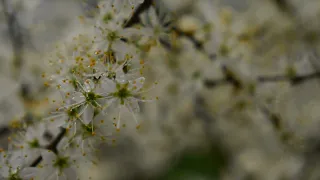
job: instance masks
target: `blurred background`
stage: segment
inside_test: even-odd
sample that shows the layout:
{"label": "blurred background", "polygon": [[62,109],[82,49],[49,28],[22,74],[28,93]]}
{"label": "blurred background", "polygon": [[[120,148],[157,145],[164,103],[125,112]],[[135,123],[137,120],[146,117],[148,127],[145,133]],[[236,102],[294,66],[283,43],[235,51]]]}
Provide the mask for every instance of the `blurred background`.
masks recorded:
{"label": "blurred background", "polygon": [[[117,136],[117,143],[103,145],[98,155],[101,160],[98,165],[81,169],[79,173],[83,179],[140,180],[212,180],[226,179],[235,180],[281,180],[320,179],[319,148],[319,86],[317,78],[293,87],[290,83],[265,84],[258,87],[257,99],[272,96],[263,113],[255,113],[258,102],[249,98],[250,111],[231,112],[217,118],[215,109],[226,109],[227,105],[234,104],[240,109],[247,105],[237,103],[242,96],[233,97],[230,87],[224,86],[214,89],[206,88],[196,91],[184,91],[180,79],[166,69],[169,62],[161,63],[167,58],[166,53],[158,51],[151,55],[156,61],[149,66],[158,67],[147,71],[147,75],[159,80],[160,84],[153,93],[160,97],[159,101],[149,104],[141,104],[142,114],[138,117],[145,121],[138,131],[127,129]],[[87,23],[93,22],[99,0],[0,0],[0,119],[0,147],[6,150],[8,138],[15,128],[23,128],[21,121],[27,122],[42,118],[48,111],[45,99],[49,93],[41,76],[47,66],[43,58],[53,49],[55,42],[60,42],[77,33],[80,28],[79,18],[85,17]],[[314,22],[320,11],[319,1],[275,0],[223,0],[220,6],[234,13],[237,20],[250,19],[245,27],[250,27],[260,23],[267,26],[266,31],[271,32],[266,39],[258,39],[254,47],[255,58],[262,58],[260,51],[271,51],[271,49],[279,49],[280,38],[290,30],[301,33],[311,30],[316,32],[312,39],[315,55],[318,47],[318,26]],[[288,37],[282,45],[289,46],[285,57],[297,67],[299,72],[306,72],[314,67],[310,57],[300,58],[306,49],[310,51],[310,46],[303,44],[298,37],[292,44],[294,38]],[[191,0],[155,0],[156,6],[165,6],[179,18],[194,13],[186,6],[196,2]],[[284,26],[285,22],[293,15],[284,15],[285,10],[278,12],[278,8],[293,7],[297,26],[290,25]],[[275,66],[265,71],[272,73],[277,71],[281,64],[275,56],[281,56],[276,52],[268,56],[267,62]],[[183,73],[192,71],[192,60],[186,59],[179,60]],[[198,67],[212,77],[213,66],[204,63]],[[235,25],[235,32],[243,27]],[[281,113],[272,114],[270,109]],[[284,129],[276,129],[277,124]],[[272,118],[273,124],[266,120]],[[312,8],[312,2],[318,9]],[[280,60],[285,59],[282,53]],[[311,56],[317,60],[317,55]],[[304,51],[297,51],[298,47]],[[265,72],[259,68],[258,72]]]}

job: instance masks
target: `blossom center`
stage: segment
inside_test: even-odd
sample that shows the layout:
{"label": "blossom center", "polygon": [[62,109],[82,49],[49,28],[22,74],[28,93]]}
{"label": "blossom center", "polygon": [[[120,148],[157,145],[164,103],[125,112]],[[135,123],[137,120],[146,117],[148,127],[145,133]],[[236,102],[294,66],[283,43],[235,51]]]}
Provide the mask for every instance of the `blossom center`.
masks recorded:
{"label": "blossom center", "polygon": [[90,136],[94,134],[94,126],[86,125],[82,124],[82,128],[84,133],[83,136],[84,138]]}
{"label": "blossom center", "polygon": [[118,37],[116,32],[112,31],[113,32],[109,32],[107,36],[107,38],[110,42],[115,41]]}
{"label": "blossom center", "polygon": [[57,168],[62,169],[67,168],[69,165],[69,158],[67,157],[60,157],[58,156],[54,162],[53,166]]}
{"label": "blossom center", "polygon": [[9,180],[21,180],[23,179],[19,177],[17,173],[13,173],[15,174],[11,174],[9,178]]}
{"label": "blossom center", "polygon": [[33,141],[28,142],[30,148],[39,148],[40,147],[40,143],[39,143],[38,139],[34,139]]}
{"label": "blossom center", "polygon": [[131,96],[131,92],[125,87],[120,88],[117,92],[116,92],[113,94],[114,96],[119,98],[120,99],[120,103],[123,105],[124,104],[124,100],[129,97]]}
{"label": "blossom center", "polygon": [[116,73],[114,72],[108,72],[107,78],[108,76],[109,79],[113,79],[113,81],[116,77]]}
{"label": "blossom center", "polygon": [[86,95],[86,100],[90,102],[95,101],[97,98],[96,94],[93,92],[87,92]]}
{"label": "blossom center", "polygon": [[111,20],[113,19],[113,17],[111,13],[106,13],[103,17],[103,22],[107,23],[106,24]]}
{"label": "blossom center", "polygon": [[77,112],[76,108],[71,108],[67,110],[67,113],[70,118],[76,117],[77,116]]}

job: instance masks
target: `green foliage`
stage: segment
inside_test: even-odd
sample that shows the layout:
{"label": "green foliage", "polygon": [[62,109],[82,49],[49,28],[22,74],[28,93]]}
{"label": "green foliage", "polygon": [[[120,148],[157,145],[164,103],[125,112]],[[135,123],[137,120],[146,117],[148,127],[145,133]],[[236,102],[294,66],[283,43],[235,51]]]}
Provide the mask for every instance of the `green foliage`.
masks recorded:
{"label": "green foliage", "polygon": [[166,172],[159,178],[156,180],[180,180],[195,179],[212,180],[219,179],[219,175],[221,171],[226,165],[226,157],[222,150],[218,147],[213,147],[210,151],[204,152],[185,152],[175,161],[173,166],[168,168],[168,171]]}

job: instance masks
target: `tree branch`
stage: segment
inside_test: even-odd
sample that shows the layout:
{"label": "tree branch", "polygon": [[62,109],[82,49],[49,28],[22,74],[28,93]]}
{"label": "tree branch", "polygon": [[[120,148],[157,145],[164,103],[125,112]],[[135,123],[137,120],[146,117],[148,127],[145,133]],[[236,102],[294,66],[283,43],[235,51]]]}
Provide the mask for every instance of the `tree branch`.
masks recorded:
{"label": "tree branch", "polygon": [[[64,136],[66,134],[67,130],[64,128],[60,128],[60,132],[57,136],[45,149],[53,151],[56,154],[58,154],[57,146]],[[40,156],[32,162],[30,166],[32,167],[36,167],[42,160],[43,159],[42,156]]]}
{"label": "tree branch", "polygon": [[141,4],[139,6],[135,11],[134,13],[129,20],[125,23],[124,27],[127,28],[125,27],[130,27],[134,25],[135,24],[139,23],[140,21],[139,15],[147,9],[153,4],[153,0],[143,0],[145,1]]}
{"label": "tree branch", "polygon": [[[317,78],[320,78],[320,72],[316,72],[312,73],[304,75],[300,75],[292,77],[290,77],[286,75],[266,76],[260,76],[256,78],[257,82],[260,83],[277,82],[281,82],[290,81],[293,85],[297,85],[302,83],[305,81]],[[208,88],[213,88],[216,86],[230,83],[232,84],[234,83],[232,82],[237,80],[231,80],[234,78],[229,77],[221,79],[215,80],[205,79],[203,83]]]}
{"label": "tree branch", "polygon": [[9,37],[11,41],[13,50],[14,60],[13,64],[15,71],[15,73],[19,73],[23,65],[23,54],[22,56],[24,41],[23,43],[23,38],[18,21],[16,15],[16,13],[13,8],[12,10],[11,8],[11,12],[9,7],[10,6],[7,1],[8,0],[1,0],[1,1],[3,8],[4,15],[8,26],[8,31]]}

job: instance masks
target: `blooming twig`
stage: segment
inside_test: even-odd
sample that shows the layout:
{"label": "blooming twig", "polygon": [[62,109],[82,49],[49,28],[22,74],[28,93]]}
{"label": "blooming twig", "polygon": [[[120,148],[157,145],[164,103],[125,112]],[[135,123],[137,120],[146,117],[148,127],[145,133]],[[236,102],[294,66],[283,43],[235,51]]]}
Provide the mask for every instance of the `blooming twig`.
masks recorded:
{"label": "blooming twig", "polygon": [[[57,146],[61,140],[62,140],[65,135],[67,131],[65,128],[60,128],[60,132],[57,136],[45,149],[50,150],[55,153],[58,153],[57,148]],[[31,167],[36,167],[42,160],[43,159],[42,156],[39,156],[36,160],[32,162]]]}

